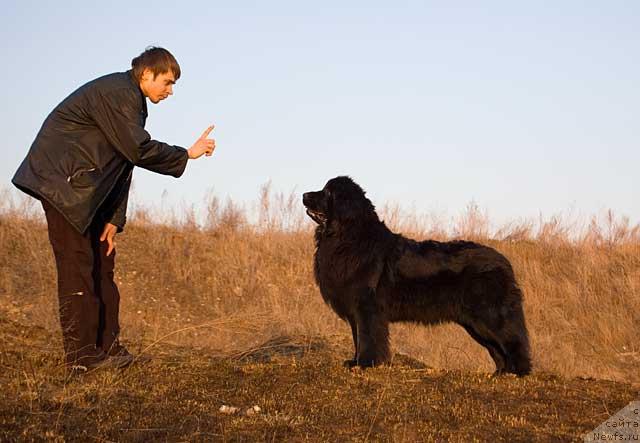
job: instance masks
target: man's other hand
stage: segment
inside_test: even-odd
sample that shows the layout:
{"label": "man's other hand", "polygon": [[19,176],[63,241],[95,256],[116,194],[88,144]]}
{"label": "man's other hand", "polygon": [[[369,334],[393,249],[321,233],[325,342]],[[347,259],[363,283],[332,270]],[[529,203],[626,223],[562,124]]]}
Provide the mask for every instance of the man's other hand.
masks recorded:
{"label": "man's other hand", "polygon": [[200,137],[188,150],[188,155],[190,159],[196,159],[200,157],[204,154],[207,156],[211,156],[215,148],[215,140],[207,138],[210,133],[214,128],[216,126],[212,125],[206,129]]}
{"label": "man's other hand", "polygon": [[115,243],[114,239],[117,232],[117,226],[110,223],[106,223],[103,231],[100,237],[101,242],[106,240],[108,243],[107,257],[108,257],[115,248]]}

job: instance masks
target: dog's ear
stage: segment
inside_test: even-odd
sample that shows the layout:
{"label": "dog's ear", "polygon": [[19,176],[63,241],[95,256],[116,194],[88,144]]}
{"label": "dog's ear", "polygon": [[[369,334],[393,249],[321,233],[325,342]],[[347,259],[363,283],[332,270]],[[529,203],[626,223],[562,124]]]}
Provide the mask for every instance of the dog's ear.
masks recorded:
{"label": "dog's ear", "polygon": [[375,217],[375,209],[370,200],[363,195],[349,196],[349,197],[332,194],[332,211],[334,218],[341,221],[354,222],[363,222]]}

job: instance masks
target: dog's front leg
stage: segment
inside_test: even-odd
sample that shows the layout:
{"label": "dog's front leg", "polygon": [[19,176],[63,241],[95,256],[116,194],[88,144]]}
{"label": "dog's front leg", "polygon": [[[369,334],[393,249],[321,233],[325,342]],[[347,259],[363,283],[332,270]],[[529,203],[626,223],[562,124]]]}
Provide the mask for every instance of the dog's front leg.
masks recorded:
{"label": "dog's front leg", "polygon": [[390,358],[389,342],[388,321],[376,298],[375,289],[371,288],[367,288],[358,291],[356,298],[357,303],[356,314],[357,338],[357,365],[363,367],[369,367],[383,363],[388,362]]}
{"label": "dog's front leg", "polygon": [[344,366],[349,368],[357,365],[358,353],[358,341],[357,324],[355,319],[353,316],[349,316],[348,321],[351,328],[353,342],[354,348],[354,355],[353,359],[347,360],[344,361]]}

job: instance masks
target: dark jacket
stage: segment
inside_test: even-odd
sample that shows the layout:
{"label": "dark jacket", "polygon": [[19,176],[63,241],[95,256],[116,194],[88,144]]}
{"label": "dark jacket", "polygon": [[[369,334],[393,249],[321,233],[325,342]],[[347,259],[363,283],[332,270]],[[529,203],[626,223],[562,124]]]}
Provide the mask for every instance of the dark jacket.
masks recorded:
{"label": "dark jacket", "polygon": [[46,119],[27,155],[12,180],[15,186],[34,197],[47,200],[80,232],[84,233],[96,216],[117,226],[119,232],[123,229],[126,219],[125,214],[133,167],[138,166],[162,174],[178,177],[184,172],[188,158],[187,151],[183,148],[152,140],[144,128],[147,115],[146,100],[130,70],[103,76],[82,86],[59,104]]}

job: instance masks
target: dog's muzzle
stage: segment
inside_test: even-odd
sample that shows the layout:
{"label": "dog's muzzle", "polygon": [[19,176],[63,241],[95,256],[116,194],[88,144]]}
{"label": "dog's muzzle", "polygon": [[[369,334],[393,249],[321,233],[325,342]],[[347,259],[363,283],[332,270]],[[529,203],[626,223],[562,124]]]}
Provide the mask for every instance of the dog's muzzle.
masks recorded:
{"label": "dog's muzzle", "polygon": [[318,224],[325,224],[327,220],[326,216],[324,213],[316,211],[310,210],[312,209],[307,209],[306,212],[308,216]]}

